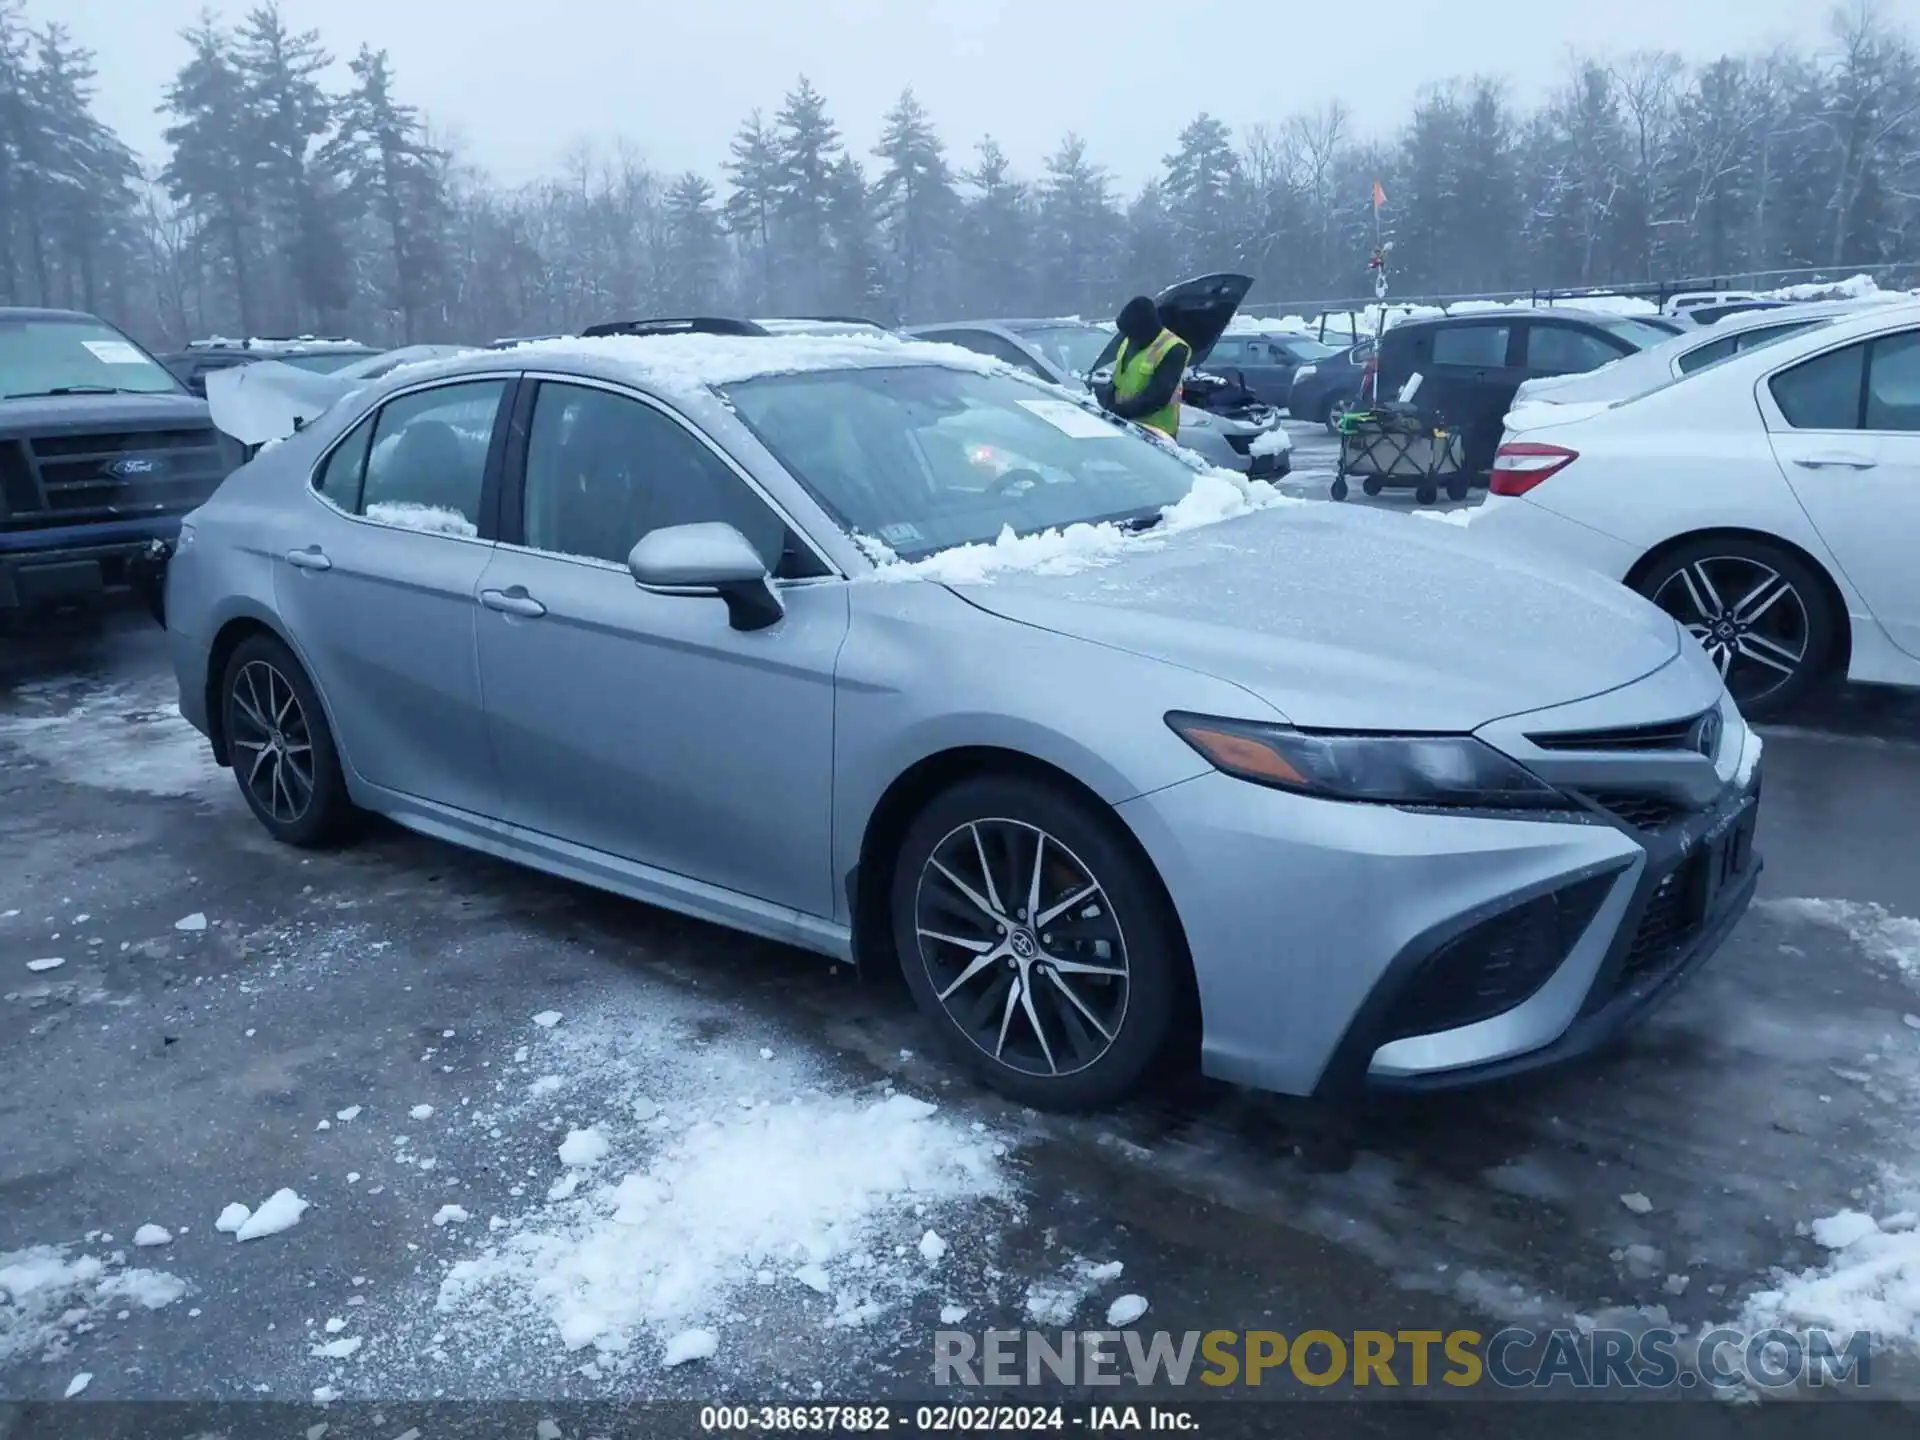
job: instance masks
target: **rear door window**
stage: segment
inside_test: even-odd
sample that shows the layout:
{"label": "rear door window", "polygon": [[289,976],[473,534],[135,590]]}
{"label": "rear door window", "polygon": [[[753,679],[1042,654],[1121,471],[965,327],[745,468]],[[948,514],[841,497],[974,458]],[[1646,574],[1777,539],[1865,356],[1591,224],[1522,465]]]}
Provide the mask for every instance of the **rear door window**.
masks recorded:
{"label": "rear door window", "polygon": [[1909,433],[1920,432],[1920,330],[1882,337],[1873,342],[1868,370],[1865,405],[1864,428],[1875,431]]}
{"label": "rear door window", "polygon": [[1795,429],[1824,430],[1851,430],[1860,428],[1868,344],[1861,342],[1808,359],[1774,376],[1768,386],[1786,422]]}
{"label": "rear door window", "polygon": [[1526,366],[1529,372],[1538,375],[1586,373],[1621,357],[1623,350],[1617,345],[1592,332],[1572,326],[1540,322],[1528,326],[1529,333]]}
{"label": "rear door window", "polygon": [[374,416],[367,416],[334,448],[314,476],[313,487],[331,503],[349,514],[359,514],[365,463],[373,432]]}
{"label": "rear door window", "polygon": [[1511,329],[1506,325],[1461,325],[1437,327],[1432,332],[1431,363],[1436,366],[1477,369],[1500,368],[1506,365]]}
{"label": "rear door window", "polygon": [[506,381],[497,379],[448,384],[402,395],[383,406],[377,416],[361,489],[359,513],[368,519],[400,527],[466,537],[478,536],[488,453]]}

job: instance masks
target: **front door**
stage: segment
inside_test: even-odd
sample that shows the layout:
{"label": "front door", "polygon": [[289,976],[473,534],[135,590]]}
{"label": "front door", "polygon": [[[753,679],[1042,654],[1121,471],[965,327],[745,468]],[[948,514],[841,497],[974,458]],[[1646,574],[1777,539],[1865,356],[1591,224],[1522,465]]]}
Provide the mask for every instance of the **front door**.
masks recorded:
{"label": "front door", "polygon": [[273,555],[276,602],[327,705],[345,761],[361,779],[385,789],[470,811],[486,812],[495,802],[496,779],[474,652],[476,591],[493,549],[482,525],[497,418],[512,381],[495,377],[444,384],[397,395],[341,439],[316,470],[312,502],[282,531],[283,548]]}
{"label": "front door", "polygon": [[764,630],[735,630],[718,596],[645,591],[630,577],[624,558],[642,535],[662,526],[716,520],[732,523],[760,549],[776,576],[799,569],[787,527],[747,481],[692,427],[659,406],[617,389],[548,380],[534,394],[523,463],[508,483],[505,533],[523,543],[501,545],[480,581],[479,658],[493,743],[507,782],[507,819],[536,832],[816,916],[834,914],[830,843],[834,663],[849,624],[845,583],[820,577],[779,584],[786,616]]}
{"label": "front door", "polygon": [[1920,330],[1920,326],[1827,351],[1772,376],[1760,389],[1772,445],[1787,481],[1849,581],[1894,643],[1906,653],[1920,657],[1920,579],[1916,579],[1915,546],[1920,533]]}

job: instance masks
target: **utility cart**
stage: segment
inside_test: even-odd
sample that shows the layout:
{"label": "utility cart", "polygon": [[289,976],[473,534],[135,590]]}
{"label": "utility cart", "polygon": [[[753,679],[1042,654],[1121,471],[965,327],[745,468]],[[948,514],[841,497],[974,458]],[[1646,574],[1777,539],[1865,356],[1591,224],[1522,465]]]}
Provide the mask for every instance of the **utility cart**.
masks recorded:
{"label": "utility cart", "polygon": [[1330,496],[1338,502],[1348,498],[1351,478],[1359,480],[1364,493],[1372,497],[1387,487],[1416,489],[1417,502],[1425,506],[1435,503],[1442,488],[1453,501],[1464,500],[1469,492],[1471,477],[1464,467],[1464,438],[1457,432],[1408,403],[1392,402],[1346,412],[1339,419],[1340,452]]}

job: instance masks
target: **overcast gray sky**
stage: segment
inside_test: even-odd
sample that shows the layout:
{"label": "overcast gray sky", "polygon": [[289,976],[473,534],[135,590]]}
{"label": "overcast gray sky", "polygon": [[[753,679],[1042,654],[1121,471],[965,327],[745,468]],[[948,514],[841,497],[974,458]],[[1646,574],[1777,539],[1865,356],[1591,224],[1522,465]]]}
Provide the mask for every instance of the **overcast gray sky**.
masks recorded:
{"label": "overcast gray sky", "polygon": [[[1287,0],[1020,0],[381,0],[281,0],[291,24],[315,28],[342,60],[364,42],[391,52],[401,94],[458,138],[463,155],[507,183],[539,178],[577,140],[628,137],[657,168],[717,174],[731,134],[754,106],[770,112],[803,71],[824,94],[843,133],[861,152],[873,145],[883,110],[910,83],[961,160],[982,134],[993,133],[1028,175],[1070,128],[1086,136],[1095,155],[1131,187],[1155,168],[1185,121],[1206,108],[1239,130],[1341,98],[1366,132],[1387,131],[1405,117],[1422,83],[1479,72],[1511,76],[1518,99],[1533,100],[1564,70],[1570,53],[1668,47],[1692,58],[1822,39],[1831,0],[1378,0],[1368,4],[1318,4]],[[187,52],[177,35],[203,7],[203,0],[28,0],[34,19],[61,18],[98,57],[101,115],[147,157],[161,154],[159,98]],[[231,0],[215,11],[236,20],[248,7]],[[1895,0],[1885,14],[1914,13],[1915,0]]]}

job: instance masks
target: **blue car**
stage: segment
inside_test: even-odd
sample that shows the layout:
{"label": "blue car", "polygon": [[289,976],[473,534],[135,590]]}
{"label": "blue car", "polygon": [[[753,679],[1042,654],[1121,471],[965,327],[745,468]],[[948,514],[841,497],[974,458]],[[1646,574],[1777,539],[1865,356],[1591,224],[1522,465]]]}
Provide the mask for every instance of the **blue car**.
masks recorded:
{"label": "blue car", "polygon": [[1316,421],[1325,425],[1330,433],[1335,432],[1339,416],[1356,403],[1361,393],[1367,363],[1374,352],[1374,340],[1365,340],[1329,356],[1299,366],[1294,370],[1287,401],[1288,413],[1293,419]]}

